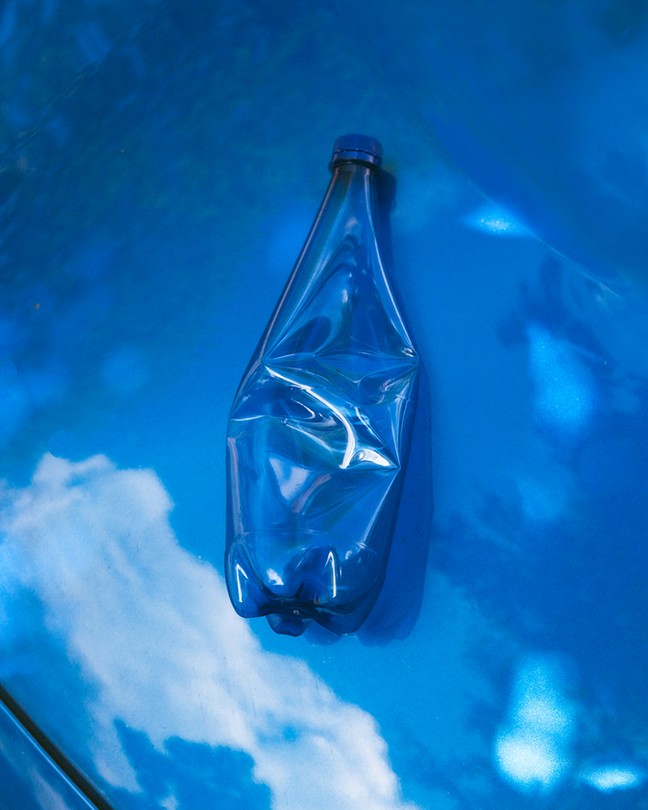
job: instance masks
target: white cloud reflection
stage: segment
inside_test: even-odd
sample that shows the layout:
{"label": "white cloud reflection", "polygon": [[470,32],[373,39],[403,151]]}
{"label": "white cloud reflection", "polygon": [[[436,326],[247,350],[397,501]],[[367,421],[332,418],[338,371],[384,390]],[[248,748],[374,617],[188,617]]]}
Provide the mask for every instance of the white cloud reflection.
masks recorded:
{"label": "white cloud reflection", "polygon": [[596,403],[595,385],[591,374],[578,356],[576,348],[568,342],[556,337],[540,324],[530,324],[528,328],[530,370],[534,385],[536,396],[535,405],[538,418],[548,427],[562,435],[575,437],[587,426],[591,419]]}
{"label": "white cloud reflection", "polygon": [[575,707],[565,694],[565,674],[559,662],[548,656],[531,656],[521,661],[514,681],[507,719],[502,725],[495,743],[495,757],[500,773],[517,788],[524,792],[548,792],[556,788],[571,768],[575,715]]}
{"label": "white cloud reflection", "polygon": [[470,228],[500,237],[531,237],[531,233],[525,224],[510,211],[494,203],[486,203],[462,219],[463,223]]}
{"label": "white cloud reflection", "polygon": [[646,772],[633,762],[612,762],[607,764],[592,765],[581,769],[580,779],[591,787],[604,793],[629,790],[640,787],[646,781]]}
{"label": "white cloud reflection", "polygon": [[265,652],[245,622],[233,614],[221,576],[180,547],[168,522],[171,500],[154,472],[145,470],[119,470],[103,455],[75,464],[46,454],[27,488],[3,493],[0,528],[5,539],[0,549],[3,560],[13,560],[11,577],[40,596],[50,632],[59,636],[95,690],[89,709],[95,730],[94,755],[97,769],[112,785],[138,791],[137,777],[115,729],[115,719],[145,733],[160,751],[171,736],[214,746],[227,746],[248,753],[254,761],[253,778],[270,787],[277,810],[328,807],[397,810],[414,807],[401,801],[397,778],[389,764],[387,747],[371,714],[343,701],[299,659]]}

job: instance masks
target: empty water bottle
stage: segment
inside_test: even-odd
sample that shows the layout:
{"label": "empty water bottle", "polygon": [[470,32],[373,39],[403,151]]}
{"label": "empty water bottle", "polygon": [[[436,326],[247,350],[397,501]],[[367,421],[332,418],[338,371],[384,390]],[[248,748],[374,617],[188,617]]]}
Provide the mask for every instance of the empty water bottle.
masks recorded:
{"label": "empty water bottle", "polygon": [[241,382],[230,413],[227,438],[228,494],[226,577],[230,598],[237,612],[243,617],[267,616],[274,631],[298,636],[312,620],[338,635],[357,631],[380,593],[389,557],[413,415],[418,358],[386,277],[381,248],[377,189],[380,175],[381,145],[364,135],[346,135],[336,141],[331,163],[332,179],[302,252]]}

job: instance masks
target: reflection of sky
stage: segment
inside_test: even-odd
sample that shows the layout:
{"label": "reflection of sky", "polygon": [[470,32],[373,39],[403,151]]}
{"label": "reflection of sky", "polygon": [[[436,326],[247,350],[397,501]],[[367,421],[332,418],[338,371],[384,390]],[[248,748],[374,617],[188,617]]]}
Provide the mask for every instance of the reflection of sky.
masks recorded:
{"label": "reflection of sky", "polygon": [[462,220],[469,227],[498,237],[525,237],[530,235],[527,227],[509,211],[491,203],[483,205]]}
{"label": "reflection of sky", "polygon": [[[507,209],[489,206],[434,145],[426,124],[433,74],[406,83],[398,49],[388,54],[386,83],[358,58],[371,43],[350,38],[329,6],[219,3],[217,16],[206,3],[173,1],[141,6],[49,1],[37,4],[6,3],[0,13],[0,56],[10,89],[0,117],[7,146],[0,175],[0,444],[8,490],[3,495],[1,677],[85,765],[121,787],[122,804],[197,807],[200,793],[227,781],[232,806],[289,802],[312,791],[347,790],[356,806],[519,807],[522,802],[634,797],[646,772],[645,552],[648,384],[646,303],[638,294],[594,284],[532,237],[495,239],[516,232]],[[228,405],[325,189],[330,143],[338,133],[357,128],[379,135],[398,185],[392,219],[395,278],[431,383],[435,520],[423,605],[411,634],[383,645],[354,637],[329,645],[274,638],[262,623],[239,622],[232,614],[220,581],[224,497],[221,452]],[[587,247],[628,248],[627,259],[637,258],[640,245],[617,238],[628,204],[641,213],[645,180],[632,154],[642,116],[615,92],[627,62],[627,94],[637,91],[645,43],[630,2],[617,7],[618,20],[590,21],[606,40],[573,39],[579,61],[588,50],[614,56],[613,71],[601,85],[593,73],[571,78],[589,91],[573,97],[603,148],[588,140],[589,179],[602,176],[621,204],[600,210],[611,228],[587,230],[582,216],[571,229],[562,201],[591,199],[570,176],[536,175],[532,160],[513,177],[496,176],[510,190],[526,184],[522,204],[540,188],[557,207],[567,245],[586,235]],[[523,708],[540,694],[571,731],[563,734],[532,721]],[[555,51],[532,48],[511,79],[541,78]],[[532,94],[524,96],[535,133],[524,144],[537,153],[556,136],[534,107]],[[475,105],[493,123],[524,124],[515,110],[502,108],[508,92]],[[60,458],[111,457],[76,468],[49,458],[31,484],[32,471],[47,449]],[[477,76],[446,42],[453,62],[445,77]],[[517,5],[506,30],[528,30],[528,5]],[[590,89],[623,113],[604,122]],[[543,44],[542,26],[515,43]],[[467,148],[464,165],[476,165],[485,152]],[[570,194],[551,196],[556,178]],[[555,168],[568,168],[561,148]],[[475,4],[479,20],[491,6]],[[175,503],[167,525],[168,492]]]}
{"label": "reflection of sky", "polygon": [[242,750],[251,757],[253,779],[271,786],[274,808],[325,807],[329,801],[340,807],[402,808],[397,778],[390,767],[386,745],[371,715],[342,700],[299,659],[264,652],[246,624],[233,614],[220,575],[182,550],[167,523],[171,501],[156,476],[148,471],[117,470],[107,459],[98,456],[74,465],[47,455],[39,467],[29,488],[15,493],[3,511],[3,563],[12,558],[14,577],[40,597],[49,631],[62,640],[96,695],[86,708],[93,720],[94,734],[86,743],[94,753],[98,773],[112,786],[138,792],[137,762],[129,763],[114,722],[118,720],[132,731],[142,731],[159,751],[173,738]]}
{"label": "reflection of sky", "polygon": [[571,764],[571,745],[574,732],[574,711],[564,693],[564,676],[558,663],[544,658],[521,662],[516,675],[506,722],[501,727],[495,745],[497,764],[502,775],[523,791],[552,791],[565,776]]}
{"label": "reflection of sky", "polygon": [[588,269],[617,280],[626,272],[645,279],[648,244],[644,225],[648,203],[648,175],[646,165],[645,51],[648,33],[644,6],[633,2],[600,3],[593,0],[581,0],[568,4],[503,0],[495,7],[486,2],[474,2],[467,11],[450,0],[404,6],[395,0],[382,0],[380,14],[365,0],[351,4],[339,4],[343,23],[350,26],[353,36],[367,43],[365,53],[385,85],[385,92],[406,99],[469,174],[492,197],[510,203],[525,216],[534,232],[550,240],[554,247],[588,264]]}
{"label": "reflection of sky", "polygon": [[641,786],[645,782],[646,776],[644,768],[638,766],[634,763],[627,761],[613,762],[589,766],[583,769],[581,776],[582,781],[601,792],[606,793],[629,791]]}
{"label": "reflection of sky", "polygon": [[536,392],[536,409],[539,419],[552,429],[568,434],[578,433],[585,428],[591,416],[594,398],[592,381],[587,371],[579,361],[573,349],[567,344],[555,339],[544,329],[535,325],[530,325],[528,330],[530,355],[530,369]]}

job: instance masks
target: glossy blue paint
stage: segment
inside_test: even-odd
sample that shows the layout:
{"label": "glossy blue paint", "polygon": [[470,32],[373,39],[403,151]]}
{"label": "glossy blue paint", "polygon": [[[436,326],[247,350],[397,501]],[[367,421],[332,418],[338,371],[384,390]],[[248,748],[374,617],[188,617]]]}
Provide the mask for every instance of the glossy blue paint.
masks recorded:
{"label": "glossy blue paint", "polygon": [[377,15],[372,3],[337,3],[341,19],[355,37],[369,42],[366,52],[387,92],[408,99],[455,160],[490,197],[511,207],[543,239],[609,284],[628,276],[647,282],[648,246],[645,224],[647,182],[642,134],[645,128],[644,84],[641,77],[648,27],[644,3],[583,0],[567,4],[555,0],[523,6],[512,2],[493,4],[485,0],[460,4],[447,0],[404,7],[395,0],[386,0]]}
{"label": "glossy blue paint", "polygon": [[[648,310],[643,272],[646,205],[643,89],[646,18],[635,3],[556,3],[438,4],[428,11],[382,1],[358,19],[349,5],[175,1],[146,4],[46,0],[4,4],[0,16],[5,98],[0,115],[4,143],[0,176],[0,478],[0,680],[45,732],[118,808],[268,807],[456,810],[463,807],[640,807],[646,796],[645,498]],[[374,132],[384,145],[384,167],[397,178],[391,224],[393,273],[427,378],[403,501],[417,506],[401,511],[383,590],[361,630],[349,637],[284,637],[235,615],[227,594],[223,566],[226,479],[223,452],[230,403],[319,203],[322,160],[338,132]]]}
{"label": "glossy blue paint", "polygon": [[0,703],[0,784],[2,788],[2,806],[8,810],[52,810],[52,808],[69,808],[69,810],[90,810],[94,807],[52,760],[34,739],[7,709]]}

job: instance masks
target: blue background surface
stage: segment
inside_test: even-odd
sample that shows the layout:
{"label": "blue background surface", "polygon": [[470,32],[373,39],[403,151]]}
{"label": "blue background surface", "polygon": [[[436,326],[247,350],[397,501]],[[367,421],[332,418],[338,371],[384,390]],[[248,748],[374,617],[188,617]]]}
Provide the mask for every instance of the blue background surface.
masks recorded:
{"label": "blue background surface", "polygon": [[[645,101],[646,5],[632,2],[527,3],[443,2],[413,11],[386,0],[374,5],[239,2],[6,2],[0,13],[2,163],[0,167],[0,534],[0,681],[118,808],[373,808],[377,810],[550,807],[648,807],[646,553],[648,414],[646,251],[648,109]],[[395,281],[429,380],[430,408],[418,431],[422,473],[403,508],[407,518],[434,503],[434,524],[414,531],[421,564],[394,572],[368,632],[332,643],[274,636],[263,620],[247,622],[233,614],[223,581],[225,425],[236,386],[294,262],[328,182],[327,163],[335,136],[358,129],[380,138],[397,185],[392,231]]]}
{"label": "blue background surface", "polygon": [[58,769],[54,764],[43,752],[42,748],[27,735],[23,727],[3,706],[0,710],[0,784],[2,788],[2,806],[8,810],[37,810],[44,807],[69,808],[69,810],[90,810],[94,807]]}

